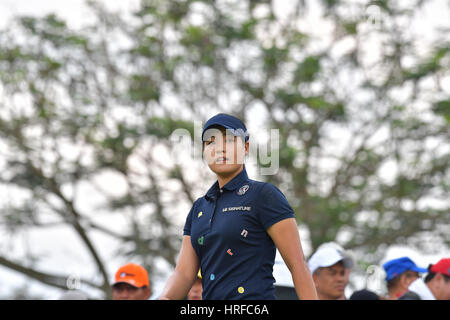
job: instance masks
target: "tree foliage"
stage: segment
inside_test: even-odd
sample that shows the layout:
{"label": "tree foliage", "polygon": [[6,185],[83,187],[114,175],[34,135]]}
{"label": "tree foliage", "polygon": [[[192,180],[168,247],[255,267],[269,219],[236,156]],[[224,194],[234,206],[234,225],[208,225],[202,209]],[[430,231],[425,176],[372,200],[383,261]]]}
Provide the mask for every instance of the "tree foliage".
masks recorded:
{"label": "tree foliage", "polygon": [[[82,279],[82,283],[101,290],[108,298],[110,277],[106,259],[93,239],[96,233],[104,234],[118,242],[117,255],[137,259],[154,271],[156,260],[162,258],[174,266],[180,242],[184,212],[212,180],[205,170],[192,170],[202,162],[178,164],[171,157],[172,144],[170,138],[175,129],[185,128],[194,140],[194,120],[203,120],[217,112],[229,112],[249,121],[260,115],[268,127],[280,130],[280,168],[277,174],[261,178],[279,185],[294,207],[298,223],[307,228],[313,250],[323,242],[336,241],[345,247],[363,253],[362,261],[376,263],[391,244],[408,244],[424,250],[440,248],[436,243],[448,246],[449,177],[450,105],[449,75],[450,47],[449,30],[433,30],[435,38],[427,40],[427,50],[423,50],[422,39],[404,27],[416,22],[418,12],[427,2],[421,1],[404,9],[396,1],[368,1],[361,3],[342,1],[293,1],[289,9],[282,11],[277,1],[142,1],[138,10],[131,15],[110,12],[94,1],[89,4],[96,18],[94,23],[76,30],[54,14],[43,17],[17,17],[8,29],[0,32],[0,181],[2,185],[23,195],[21,201],[6,199],[1,203],[0,220],[5,232],[62,225],[75,230],[101,277],[94,280]],[[13,260],[6,252],[0,252],[0,264],[55,287],[61,287],[62,274],[48,274],[37,267],[43,258],[33,254],[24,261]],[[78,192],[87,182],[102,199],[100,206],[87,209]],[[123,187],[98,183],[103,173],[113,174]],[[121,216],[127,222],[119,228],[104,223],[106,216]],[[321,25],[308,25],[312,12],[319,12]]]}

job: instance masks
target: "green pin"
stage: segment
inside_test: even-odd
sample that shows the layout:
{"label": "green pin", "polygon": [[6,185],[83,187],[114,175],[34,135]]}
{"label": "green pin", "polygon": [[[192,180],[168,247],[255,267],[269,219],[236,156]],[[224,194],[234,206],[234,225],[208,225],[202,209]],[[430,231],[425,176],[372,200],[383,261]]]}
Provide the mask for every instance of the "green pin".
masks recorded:
{"label": "green pin", "polygon": [[203,245],[204,241],[204,236],[202,236],[198,238],[198,243],[199,245]]}

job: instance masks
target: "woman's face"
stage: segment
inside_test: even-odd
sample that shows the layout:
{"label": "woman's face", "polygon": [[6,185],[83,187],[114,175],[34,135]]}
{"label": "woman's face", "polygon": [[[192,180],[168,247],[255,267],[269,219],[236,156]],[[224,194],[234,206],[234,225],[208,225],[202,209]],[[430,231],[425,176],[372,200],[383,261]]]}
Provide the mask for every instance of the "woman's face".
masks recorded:
{"label": "woman's face", "polygon": [[245,156],[248,154],[249,142],[244,143],[243,139],[235,136],[230,133],[227,133],[225,129],[210,129],[212,134],[208,137],[204,143],[204,157],[212,171],[219,175],[228,175],[233,173],[240,169],[244,163]]}

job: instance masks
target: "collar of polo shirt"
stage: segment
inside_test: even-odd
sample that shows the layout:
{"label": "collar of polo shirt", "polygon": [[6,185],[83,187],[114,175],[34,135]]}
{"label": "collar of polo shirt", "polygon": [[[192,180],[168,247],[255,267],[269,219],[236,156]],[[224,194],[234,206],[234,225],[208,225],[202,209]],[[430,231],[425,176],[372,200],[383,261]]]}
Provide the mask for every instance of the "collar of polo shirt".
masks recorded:
{"label": "collar of polo shirt", "polygon": [[[230,181],[226,184],[224,185],[222,189],[225,189],[229,191],[232,191],[236,189],[242,185],[247,179],[248,181],[248,176],[246,171],[245,166],[244,166],[243,170],[235,177]],[[213,185],[208,191],[205,196],[209,199],[214,199],[219,189],[218,181],[216,181]]]}

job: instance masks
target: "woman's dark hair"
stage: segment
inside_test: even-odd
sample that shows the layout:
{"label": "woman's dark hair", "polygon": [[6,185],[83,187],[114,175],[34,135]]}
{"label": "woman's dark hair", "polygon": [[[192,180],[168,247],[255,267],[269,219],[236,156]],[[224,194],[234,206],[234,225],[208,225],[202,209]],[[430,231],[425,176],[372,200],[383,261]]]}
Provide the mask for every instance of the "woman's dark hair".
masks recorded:
{"label": "woman's dark hair", "polygon": [[401,276],[397,276],[391,279],[392,280],[387,281],[387,288],[390,289],[394,287],[399,283],[400,277]]}
{"label": "woman's dark hair", "polygon": [[409,278],[416,275],[410,271],[407,270],[407,271],[395,277],[388,281],[387,282],[387,288],[390,289],[397,286],[400,281],[400,279],[403,275],[404,276]]}

